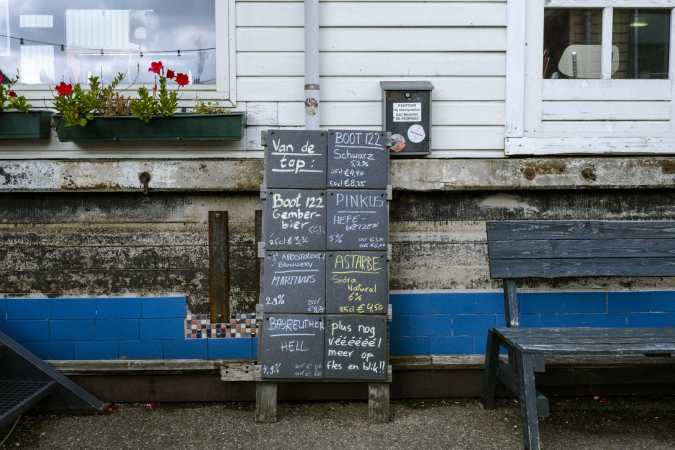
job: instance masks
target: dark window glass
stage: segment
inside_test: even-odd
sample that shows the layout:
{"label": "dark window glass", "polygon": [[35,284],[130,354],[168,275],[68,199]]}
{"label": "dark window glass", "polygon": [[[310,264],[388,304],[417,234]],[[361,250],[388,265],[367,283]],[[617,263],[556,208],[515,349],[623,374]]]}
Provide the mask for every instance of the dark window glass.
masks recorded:
{"label": "dark window glass", "polygon": [[601,65],[602,13],[601,9],[556,9],[550,8],[545,10],[544,37],[544,69],[543,74],[544,78],[577,78],[590,79],[601,78]]}
{"label": "dark window glass", "polygon": [[670,10],[638,9],[615,9],[613,25],[613,45],[614,49],[613,58],[613,78],[624,79],[667,79],[669,70],[669,56]]}

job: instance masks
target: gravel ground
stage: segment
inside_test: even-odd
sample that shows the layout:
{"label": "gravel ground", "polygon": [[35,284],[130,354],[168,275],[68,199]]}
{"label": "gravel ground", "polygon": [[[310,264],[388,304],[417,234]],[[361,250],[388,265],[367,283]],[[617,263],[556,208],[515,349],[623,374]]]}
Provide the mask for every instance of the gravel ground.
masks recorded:
{"label": "gravel ground", "polygon": [[[394,402],[392,423],[384,425],[368,425],[367,420],[367,405],[363,403],[316,403],[280,405],[280,421],[275,424],[254,424],[252,404],[159,404],[154,408],[143,405],[125,405],[108,415],[84,416],[32,416],[23,418],[3,449],[188,449],[243,448],[288,449],[408,449],[412,447],[435,449],[520,449],[522,445],[518,404],[514,401],[502,401],[495,411],[483,411],[475,400],[455,401]],[[588,399],[557,400],[552,403],[553,415],[541,421],[542,443],[546,449],[675,449],[675,399],[643,400],[613,398],[608,401]],[[0,441],[7,434],[6,430],[0,430]]]}

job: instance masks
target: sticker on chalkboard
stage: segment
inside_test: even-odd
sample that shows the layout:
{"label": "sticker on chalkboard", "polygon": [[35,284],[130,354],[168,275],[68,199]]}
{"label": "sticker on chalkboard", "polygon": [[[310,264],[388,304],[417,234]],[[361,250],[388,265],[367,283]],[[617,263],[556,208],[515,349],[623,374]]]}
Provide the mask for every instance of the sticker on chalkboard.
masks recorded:
{"label": "sticker on chalkboard", "polygon": [[386,191],[356,190],[328,191],[327,231],[328,235],[327,250],[386,250],[388,245],[389,221],[388,201]]}
{"label": "sticker on chalkboard", "polygon": [[264,262],[263,293],[261,301],[265,313],[311,313],[320,314],[325,312],[325,254],[320,252],[266,252]]}
{"label": "sticker on chalkboard", "polygon": [[277,379],[314,379],[323,377],[324,345],[324,318],[308,315],[264,315],[263,325],[259,355],[260,371],[262,378]]}
{"label": "sticker on chalkboard", "polygon": [[377,314],[386,315],[388,311],[388,299],[389,295],[387,254],[382,252],[330,252],[327,258],[327,291],[326,308],[328,314]]}
{"label": "sticker on chalkboard", "polygon": [[387,321],[386,317],[360,316],[328,316],[326,322],[325,355],[325,372],[326,378],[361,380],[368,380],[372,379],[383,380],[388,377],[388,353]]}
{"label": "sticker on chalkboard", "polygon": [[387,148],[387,138],[384,132],[358,130],[330,130],[328,140],[328,170],[327,184],[328,188],[365,189],[386,189],[389,182],[389,152]]}
{"label": "sticker on chalkboard", "polygon": [[324,192],[317,190],[273,190],[267,191],[263,224],[265,240],[265,249],[269,251],[276,250],[325,250],[326,226],[326,205]]}
{"label": "sticker on chalkboard", "polygon": [[265,183],[268,188],[289,188],[322,189],[326,187],[326,132],[301,130],[270,130],[267,135],[267,144],[265,152]]}

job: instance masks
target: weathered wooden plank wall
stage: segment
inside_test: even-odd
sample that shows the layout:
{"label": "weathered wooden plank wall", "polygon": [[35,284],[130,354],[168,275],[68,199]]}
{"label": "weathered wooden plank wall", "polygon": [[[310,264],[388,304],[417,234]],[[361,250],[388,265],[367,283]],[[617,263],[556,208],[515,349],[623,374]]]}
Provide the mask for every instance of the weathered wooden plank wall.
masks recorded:
{"label": "weathered wooden plank wall", "polygon": [[[53,295],[107,295],[130,294],[156,295],[174,292],[190,293],[192,312],[208,312],[208,211],[229,211],[232,312],[254,311],[257,288],[255,238],[255,210],[261,206],[257,193],[203,194],[151,193],[147,196],[133,193],[101,194],[17,194],[0,196],[0,293],[14,295],[36,294]],[[489,279],[485,225],[487,220],[530,219],[570,220],[579,219],[675,219],[675,207],[670,190],[547,190],[510,192],[470,191],[449,193],[435,192],[397,192],[391,208],[391,237],[393,252],[391,287],[396,290],[495,289],[499,285]],[[675,287],[675,278],[527,281],[527,287],[566,289],[593,287],[624,288]]]}

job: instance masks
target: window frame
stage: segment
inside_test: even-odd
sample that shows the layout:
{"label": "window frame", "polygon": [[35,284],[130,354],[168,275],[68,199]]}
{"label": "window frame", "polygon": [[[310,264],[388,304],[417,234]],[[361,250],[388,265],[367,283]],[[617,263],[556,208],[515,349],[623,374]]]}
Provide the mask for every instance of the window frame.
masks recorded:
{"label": "window frame", "polygon": [[[236,14],[235,9],[237,0],[215,0],[216,60],[216,85],[202,85],[188,86],[181,89],[183,95],[181,105],[190,106],[195,103],[193,94],[198,94],[199,100],[220,102],[224,107],[236,107]],[[40,108],[44,108],[47,102],[51,100],[53,86],[43,84],[27,85],[17,84],[15,89],[18,93],[27,97],[33,106]],[[127,96],[133,96],[137,90],[133,89],[120,91]]]}
{"label": "window frame", "polygon": [[[675,153],[675,0],[508,0],[506,79],[506,112],[505,155],[585,154],[592,153],[616,154]],[[602,9],[602,79],[543,79],[544,12],[546,8]],[[614,8],[671,9],[670,33],[669,72],[668,79],[611,79],[613,18]],[[574,101],[579,92],[601,101],[610,93],[626,101],[644,100],[670,101],[670,121],[642,123],[638,121],[590,121],[581,125],[576,122],[568,124],[564,122],[546,123],[543,119],[544,100]]]}

